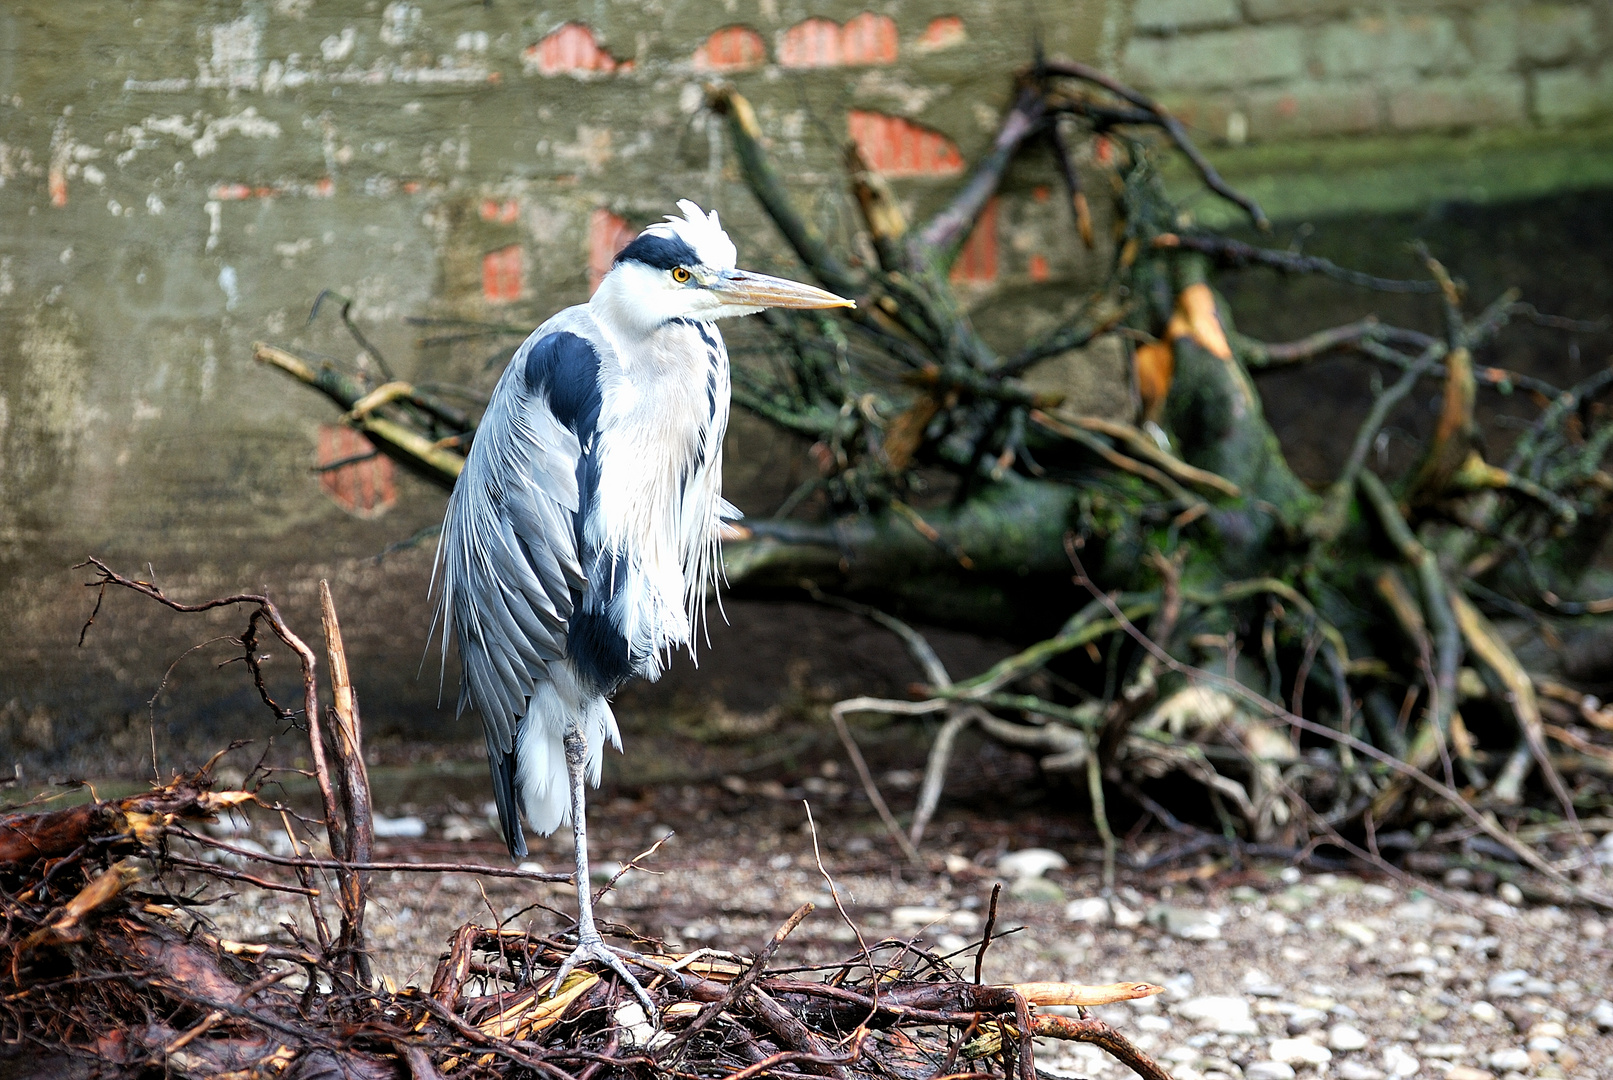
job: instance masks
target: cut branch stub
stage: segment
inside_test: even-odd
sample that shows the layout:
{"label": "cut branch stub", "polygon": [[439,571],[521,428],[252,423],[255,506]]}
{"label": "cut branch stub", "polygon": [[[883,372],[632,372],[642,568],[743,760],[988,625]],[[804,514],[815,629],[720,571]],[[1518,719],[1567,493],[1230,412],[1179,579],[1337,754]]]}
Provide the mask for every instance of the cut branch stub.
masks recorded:
{"label": "cut branch stub", "polygon": [[831,252],[827,239],[795,207],[780,176],[762,147],[762,133],[754,111],[747,99],[729,87],[716,87],[708,90],[708,105],[714,112],[726,118],[735,149],[750,186],[776,225],[808,268],[831,290],[842,295],[859,296],[867,285]]}
{"label": "cut branch stub", "polygon": [[[457,451],[438,445],[433,439],[402,422],[366,411],[351,420],[366,435],[377,449],[419,475],[445,489],[451,489],[463,467],[468,441],[461,436]],[[345,412],[351,413],[366,397],[363,388],[356,382],[327,365],[316,368],[294,353],[258,341],[254,346],[254,359],[284,372],[301,382],[322,392]]]}
{"label": "cut branch stub", "polygon": [[1476,388],[1471,353],[1466,347],[1452,349],[1445,358],[1446,372],[1442,410],[1433,438],[1407,492],[1407,499],[1414,506],[1437,499],[1446,491],[1472,451],[1477,431],[1474,415]]}
{"label": "cut branch stub", "polygon": [[847,143],[845,154],[847,170],[866,226],[883,268],[889,272],[910,269],[904,242],[908,228],[906,218],[884,178],[867,166],[855,141]]}
{"label": "cut branch stub", "polygon": [[[350,677],[343,640],[328,581],[320,580],[322,619],[332,686],[333,747],[337,765],[336,778],[343,820],[329,823],[331,833],[342,832],[347,862],[360,865],[370,863],[373,853],[373,814],[370,786],[363,754],[362,732],[357,699]],[[369,963],[364,944],[364,919],[367,900],[367,873],[352,868],[341,876],[342,935],[341,942],[352,958],[352,971],[364,985],[370,981]]]}

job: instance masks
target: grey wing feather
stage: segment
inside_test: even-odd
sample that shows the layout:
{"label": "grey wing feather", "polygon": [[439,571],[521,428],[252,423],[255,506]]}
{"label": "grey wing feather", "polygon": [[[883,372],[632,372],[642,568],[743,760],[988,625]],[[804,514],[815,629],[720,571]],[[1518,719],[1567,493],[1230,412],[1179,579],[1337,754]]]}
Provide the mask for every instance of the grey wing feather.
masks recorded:
{"label": "grey wing feather", "polygon": [[473,702],[483,715],[490,755],[513,753],[516,729],[537,683],[547,678],[547,665],[566,656],[566,635],[576,598],[587,584],[576,547],[574,520],[580,506],[576,465],[583,451],[577,435],[555,416],[546,400],[526,386],[524,357],[545,332],[541,327],[518,352],[493,394],[448,505],[438,555],[445,640],[451,626],[465,670],[461,706]]}

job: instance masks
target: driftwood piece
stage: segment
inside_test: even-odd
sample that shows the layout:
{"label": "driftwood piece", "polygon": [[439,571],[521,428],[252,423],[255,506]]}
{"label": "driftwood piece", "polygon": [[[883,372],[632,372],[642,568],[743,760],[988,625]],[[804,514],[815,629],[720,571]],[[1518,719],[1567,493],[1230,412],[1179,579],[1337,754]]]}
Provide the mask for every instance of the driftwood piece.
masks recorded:
{"label": "driftwood piece", "polygon": [[104,842],[121,840],[129,844],[139,844],[156,825],[182,820],[205,820],[251,800],[251,793],[239,791],[214,793],[201,784],[181,781],[155,791],[108,802],[92,802],[55,811],[35,812],[20,811],[0,816],[0,871],[67,855],[94,838]]}

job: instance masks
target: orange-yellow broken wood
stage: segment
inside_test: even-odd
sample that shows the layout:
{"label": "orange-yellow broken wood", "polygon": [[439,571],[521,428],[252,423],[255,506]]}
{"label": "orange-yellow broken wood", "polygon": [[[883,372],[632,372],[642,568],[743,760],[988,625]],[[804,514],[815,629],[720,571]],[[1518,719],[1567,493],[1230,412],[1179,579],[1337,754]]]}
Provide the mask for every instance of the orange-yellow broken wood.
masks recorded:
{"label": "orange-yellow broken wood", "polygon": [[1029,1004],[1039,1006],[1096,1006],[1146,998],[1163,993],[1164,987],[1144,982],[1127,982],[1098,985],[1086,985],[1052,982],[1013,983],[1013,987]]}
{"label": "orange-yellow broken wood", "polygon": [[494,1038],[528,1038],[557,1022],[577,999],[599,981],[599,976],[591,973],[576,972],[571,975],[560,992],[552,997],[546,997],[547,986],[536,988],[530,998],[523,994],[521,1001],[478,1025],[478,1029],[484,1034]]}
{"label": "orange-yellow broken wood", "polygon": [[1092,218],[1089,203],[1084,193],[1078,191],[1072,194],[1072,205],[1076,219],[1078,232],[1086,248],[1090,249],[1094,248],[1094,236]]}
{"label": "orange-yellow broken wood", "polygon": [[906,410],[896,417],[887,428],[882,449],[892,470],[901,470],[907,468],[916,452],[922,444],[925,430],[941,409],[941,403],[934,394],[923,394]]}
{"label": "orange-yellow broken wood", "polygon": [[131,860],[125,859],[112,865],[93,879],[63,907],[59,915],[50,923],[36,930],[25,939],[17,951],[19,955],[41,945],[58,944],[82,940],[85,931],[83,924],[89,914],[115,897],[127,886],[142,878],[141,868]]}
{"label": "orange-yellow broken wood", "polygon": [[1211,354],[1230,364],[1233,360],[1232,349],[1218,314],[1214,294],[1207,284],[1199,282],[1187,286],[1178,294],[1174,310],[1161,341],[1141,345],[1135,351],[1135,367],[1139,396],[1143,402],[1145,418],[1158,421],[1174,375],[1174,342],[1187,337]]}
{"label": "orange-yellow broken wood", "polygon": [[1166,330],[1165,339],[1172,342],[1183,336],[1191,338],[1208,352],[1223,360],[1232,360],[1233,353],[1216,309],[1214,295],[1207,284],[1199,282],[1187,286],[1178,294],[1175,310]]}
{"label": "orange-yellow broken wood", "polygon": [[1150,342],[1137,347],[1134,352],[1134,364],[1138,393],[1142,403],[1145,418],[1158,421],[1173,378],[1175,361],[1173,350],[1167,342]]}

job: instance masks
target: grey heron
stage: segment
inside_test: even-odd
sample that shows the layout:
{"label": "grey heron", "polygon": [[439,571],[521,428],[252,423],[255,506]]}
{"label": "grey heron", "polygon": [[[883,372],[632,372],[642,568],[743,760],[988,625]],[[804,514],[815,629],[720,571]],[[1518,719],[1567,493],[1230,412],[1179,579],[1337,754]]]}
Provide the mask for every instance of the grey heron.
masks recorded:
{"label": "grey heron", "polygon": [[599,785],[604,744],[622,745],[609,698],[630,677],[658,678],[676,648],[689,644],[720,572],[719,537],[724,520],[740,516],[721,496],[722,442],[729,414],[730,362],[715,321],[777,307],[806,309],[854,306],[853,302],[809,285],[736,269],[736,249],[717,218],[685,199],[682,214],[651,225],[621,251],[590,301],[556,314],[525,339],[495,387],[448,505],[437,554],[444,652],[451,629],[463,665],[460,706],[475,705],[483,720],[498,815],[512,857],[528,854],[520,816],[541,835],[572,824],[578,901],[577,945],[553,984],[557,989],[575,964],[593,960],[612,969],[654,1010],[620,955],[605,945],[593,918],[585,818],[585,779]]}

